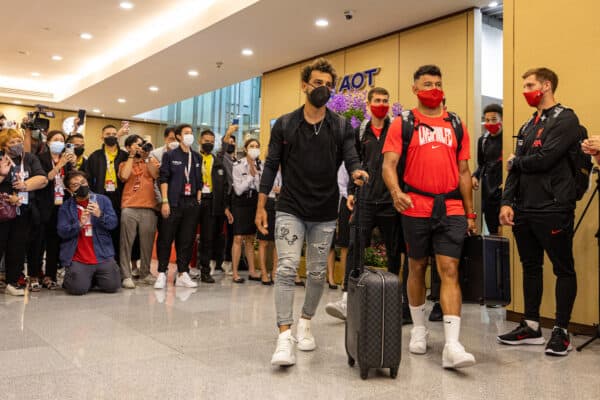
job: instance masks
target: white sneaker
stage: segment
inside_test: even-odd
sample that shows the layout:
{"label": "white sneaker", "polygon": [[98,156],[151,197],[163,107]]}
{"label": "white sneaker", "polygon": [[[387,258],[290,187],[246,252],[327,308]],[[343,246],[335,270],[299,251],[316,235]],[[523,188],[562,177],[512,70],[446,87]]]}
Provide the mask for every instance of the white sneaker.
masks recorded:
{"label": "white sneaker", "polygon": [[409,351],[414,354],[425,354],[427,349],[427,339],[429,332],[425,326],[417,326],[411,329],[411,336],[409,346]]}
{"label": "white sneaker", "polygon": [[201,273],[199,269],[197,268],[190,268],[189,271],[189,277],[193,279],[200,277]]}
{"label": "white sneaker", "polygon": [[175,284],[176,287],[180,287],[197,288],[198,284],[191,279],[190,275],[186,272],[185,272],[178,276],[177,276]]}
{"label": "white sneaker", "polygon": [[151,274],[149,274],[139,281],[139,283],[146,285],[154,285],[156,281],[156,278]]}
{"label": "white sneaker", "polygon": [[344,293],[342,299],[337,301],[328,303],[325,308],[326,313],[333,317],[343,320],[346,320],[347,312],[347,293]]}
{"label": "white sneaker", "polygon": [[300,318],[298,324],[297,329],[297,333],[298,349],[302,351],[313,351],[316,347],[316,342],[314,337],[311,332],[311,328],[310,327],[311,321],[306,319]]}
{"label": "white sneaker", "polygon": [[154,285],[154,288],[157,289],[163,289],[166,287],[167,283],[167,277],[165,273],[161,272],[158,276]]}
{"label": "white sneaker", "polygon": [[122,281],[122,287],[128,289],[135,289],[135,285],[132,279],[131,278],[127,278]]}
{"label": "white sneaker", "polygon": [[275,366],[290,366],[296,363],[295,351],[295,347],[296,339],[292,336],[290,328],[288,330],[279,334],[277,341],[277,345],[274,353],[271,360],[271,364]]}
{"label": "white sneaker", "polygon": [[458,342],[453,343],[446,343],[444,347],[442,359],[442,364],[443,368],[462,368],[471,366],[475,364],[475,359],[473,355],[465,351],[464,347]]}
{"label": "white sneaker", "polygon": [[25,290],[22,288],[14,286],[8,283],[5,289],[5,293],[14,296],[24,296],[25,294]]}
{"label": "white sneaker", "polygon": [[224,271],[226,275],[231,276],[233,275],[232,268],[232,262],[230,261],[224,261],[222,264],[222,268]]}
{"label": "white sneaker", "polygon": [[215,271],[216,267],[216,261],[214,260],[210,260],[209,266],[210,268],[210,274],[213,275]]}

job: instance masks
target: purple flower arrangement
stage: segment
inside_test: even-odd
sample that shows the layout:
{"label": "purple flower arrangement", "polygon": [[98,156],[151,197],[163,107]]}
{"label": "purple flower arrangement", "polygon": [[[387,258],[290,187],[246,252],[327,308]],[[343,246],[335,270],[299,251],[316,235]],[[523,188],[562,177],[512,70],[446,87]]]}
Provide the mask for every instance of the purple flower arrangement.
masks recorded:
{"label": "purple flower arrangement", "polygon": [[[330,110],[343,116],[349,119],[353,128],[357,128],[365,118],[370,120],[370,114],[368,114],[366,105],[367,95],[367,91],[352,90],[342,92],[334,93],[327,104],[327,106]],[[403,109],[401,103],[395,102],[391,108],[391,118],[401,114]]]}

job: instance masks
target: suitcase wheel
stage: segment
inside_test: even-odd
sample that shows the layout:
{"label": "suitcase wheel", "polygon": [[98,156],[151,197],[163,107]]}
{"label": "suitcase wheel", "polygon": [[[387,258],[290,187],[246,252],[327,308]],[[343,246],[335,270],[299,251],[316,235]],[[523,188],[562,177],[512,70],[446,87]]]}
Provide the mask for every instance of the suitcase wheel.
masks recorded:
{"label": "suitcase wheel", "polygon": [[368,368],[362,368],[361,366],[360,373],[360,377],[364,380],[366,380],[368,378],[368,374],[369,370]]}
{"label": "suitcase wheel", "polygon": [[395,368],[390,368],[390,376],[392,379],[396,379],[397,377],[399,368],[397,367],[393,367]]}
{"label": "suitcase wheel", "polygon": [[350,367],[354,367],[355,363],[355,361],[352,357],[348,356],[348,364]]}

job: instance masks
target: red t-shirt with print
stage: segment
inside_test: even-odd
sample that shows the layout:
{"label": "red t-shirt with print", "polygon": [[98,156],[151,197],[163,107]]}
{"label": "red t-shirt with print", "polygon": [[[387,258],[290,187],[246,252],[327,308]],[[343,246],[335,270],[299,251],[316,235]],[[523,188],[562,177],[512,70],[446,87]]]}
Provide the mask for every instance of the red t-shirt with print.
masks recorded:
{"label": "red t-shirt with print", "polygon": [[[78,241],[76,251],[73,257],[73,261],[88,265],[98,264],[94,249],[93,238],[89,233],[92,228],[84,226],[79,230]],[[83,212],[89,203],[88,199],[83,201],[77,201],[78,219],[80,220]],[[85,233],[89,229],[88,235]]]}
{"label": "red t-shirt with print", "polygon": [[[466,126],[462,124],[464,134],[462,140],[462,146],[457,158],[457,138],[451,123],[448,119],[448,113],[444,112],[442,116],[433,118],[426,116],[414,108],[415,126],[419,128],[413,132],[412,139],[407,151],[404,181],[409,185],[425,192],[438,194],[451,192],[458,187],[459,180],[458,161],[470,159],[470,140]],[[433,198],[413,193],[409,193],[413,204],[412,208],[405,210],[402,214],[413,217],[431,217],[434,202]],[[402,118],[398,117],[394,120],[389,129],[382,152],[402,153]],[[462,200],[446,199],[447,215],[465,215],[463,204]],[[429,127],[433,128],[432,132]]]}

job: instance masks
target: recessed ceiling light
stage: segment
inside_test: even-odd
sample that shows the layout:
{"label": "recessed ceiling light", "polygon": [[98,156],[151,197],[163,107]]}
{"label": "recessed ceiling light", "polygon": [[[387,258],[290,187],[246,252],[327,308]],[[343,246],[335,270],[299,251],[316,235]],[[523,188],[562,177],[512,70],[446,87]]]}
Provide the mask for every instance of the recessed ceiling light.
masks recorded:
{"label": "recessed ceiling light", "polygon": [[245,56],[252,56],[254,54],[253,50],[247,48],[242,50],[241,54]]}
{"label": "recessed ceiling light", "polygon": [[120,103],[126,103],[126,99],[122,98],[120,98],[116,100]]}
{"label": "recessed ceiling light", "polygon": [[198,71],[194,70],[189,70],[188,73],[189,76],[194,77],[198,76],[199,75]]}
{"label": "recessed ceiling light", "polygon": [[123,9],[129,10],[133,8],[134,8],[134,4],[130,2],[126,1],[122,2],[121,1],[119,6]]}
{"label": "recessed ceiling light", "polygon": [[54,55],[50,58],[52,58],[52,60],[56,61],[60,61],[64,58],[62,56],[58,55]]}
{"label": "recessed ceiling light", "polygon": [[149,90],[153,92],[156,92],[160,89],[156,86],[151,86],[150,85]]}
{"label": "recessed ceiling light", "polygon": [[315,25],[319,27],[326,27],[330,24],[329,23],[327,19],[318,19],[315,21]]}
{"label": "recessed ceiling light", "polygon": [[100,113],[101,111],[102,110],[96,108],[91,111],[95,113]]}
{"label": "recessed ceiling light", "polygon": [[500,4],[496,1],[494,1],[488,4],[490,5],[487,6],[492,7],[496,7]]}
{"label": "recessed ceiling light", "polygon": [[22,103],[22,102],[18,100],[14,100],[13,103],[17,105],[23,104]]}
{"label": "recessed ceiling light", "polygon": [[38,72],[33,72],[32,71],[31,76],[36,77],[38,77],[42,75]]}
{"label": "recessed ceiling light", "polygon": [[89,40],[93,38],[93,35],[89,33],[85,33],[85,32],[80,34],[80,38],[85,40]]}

